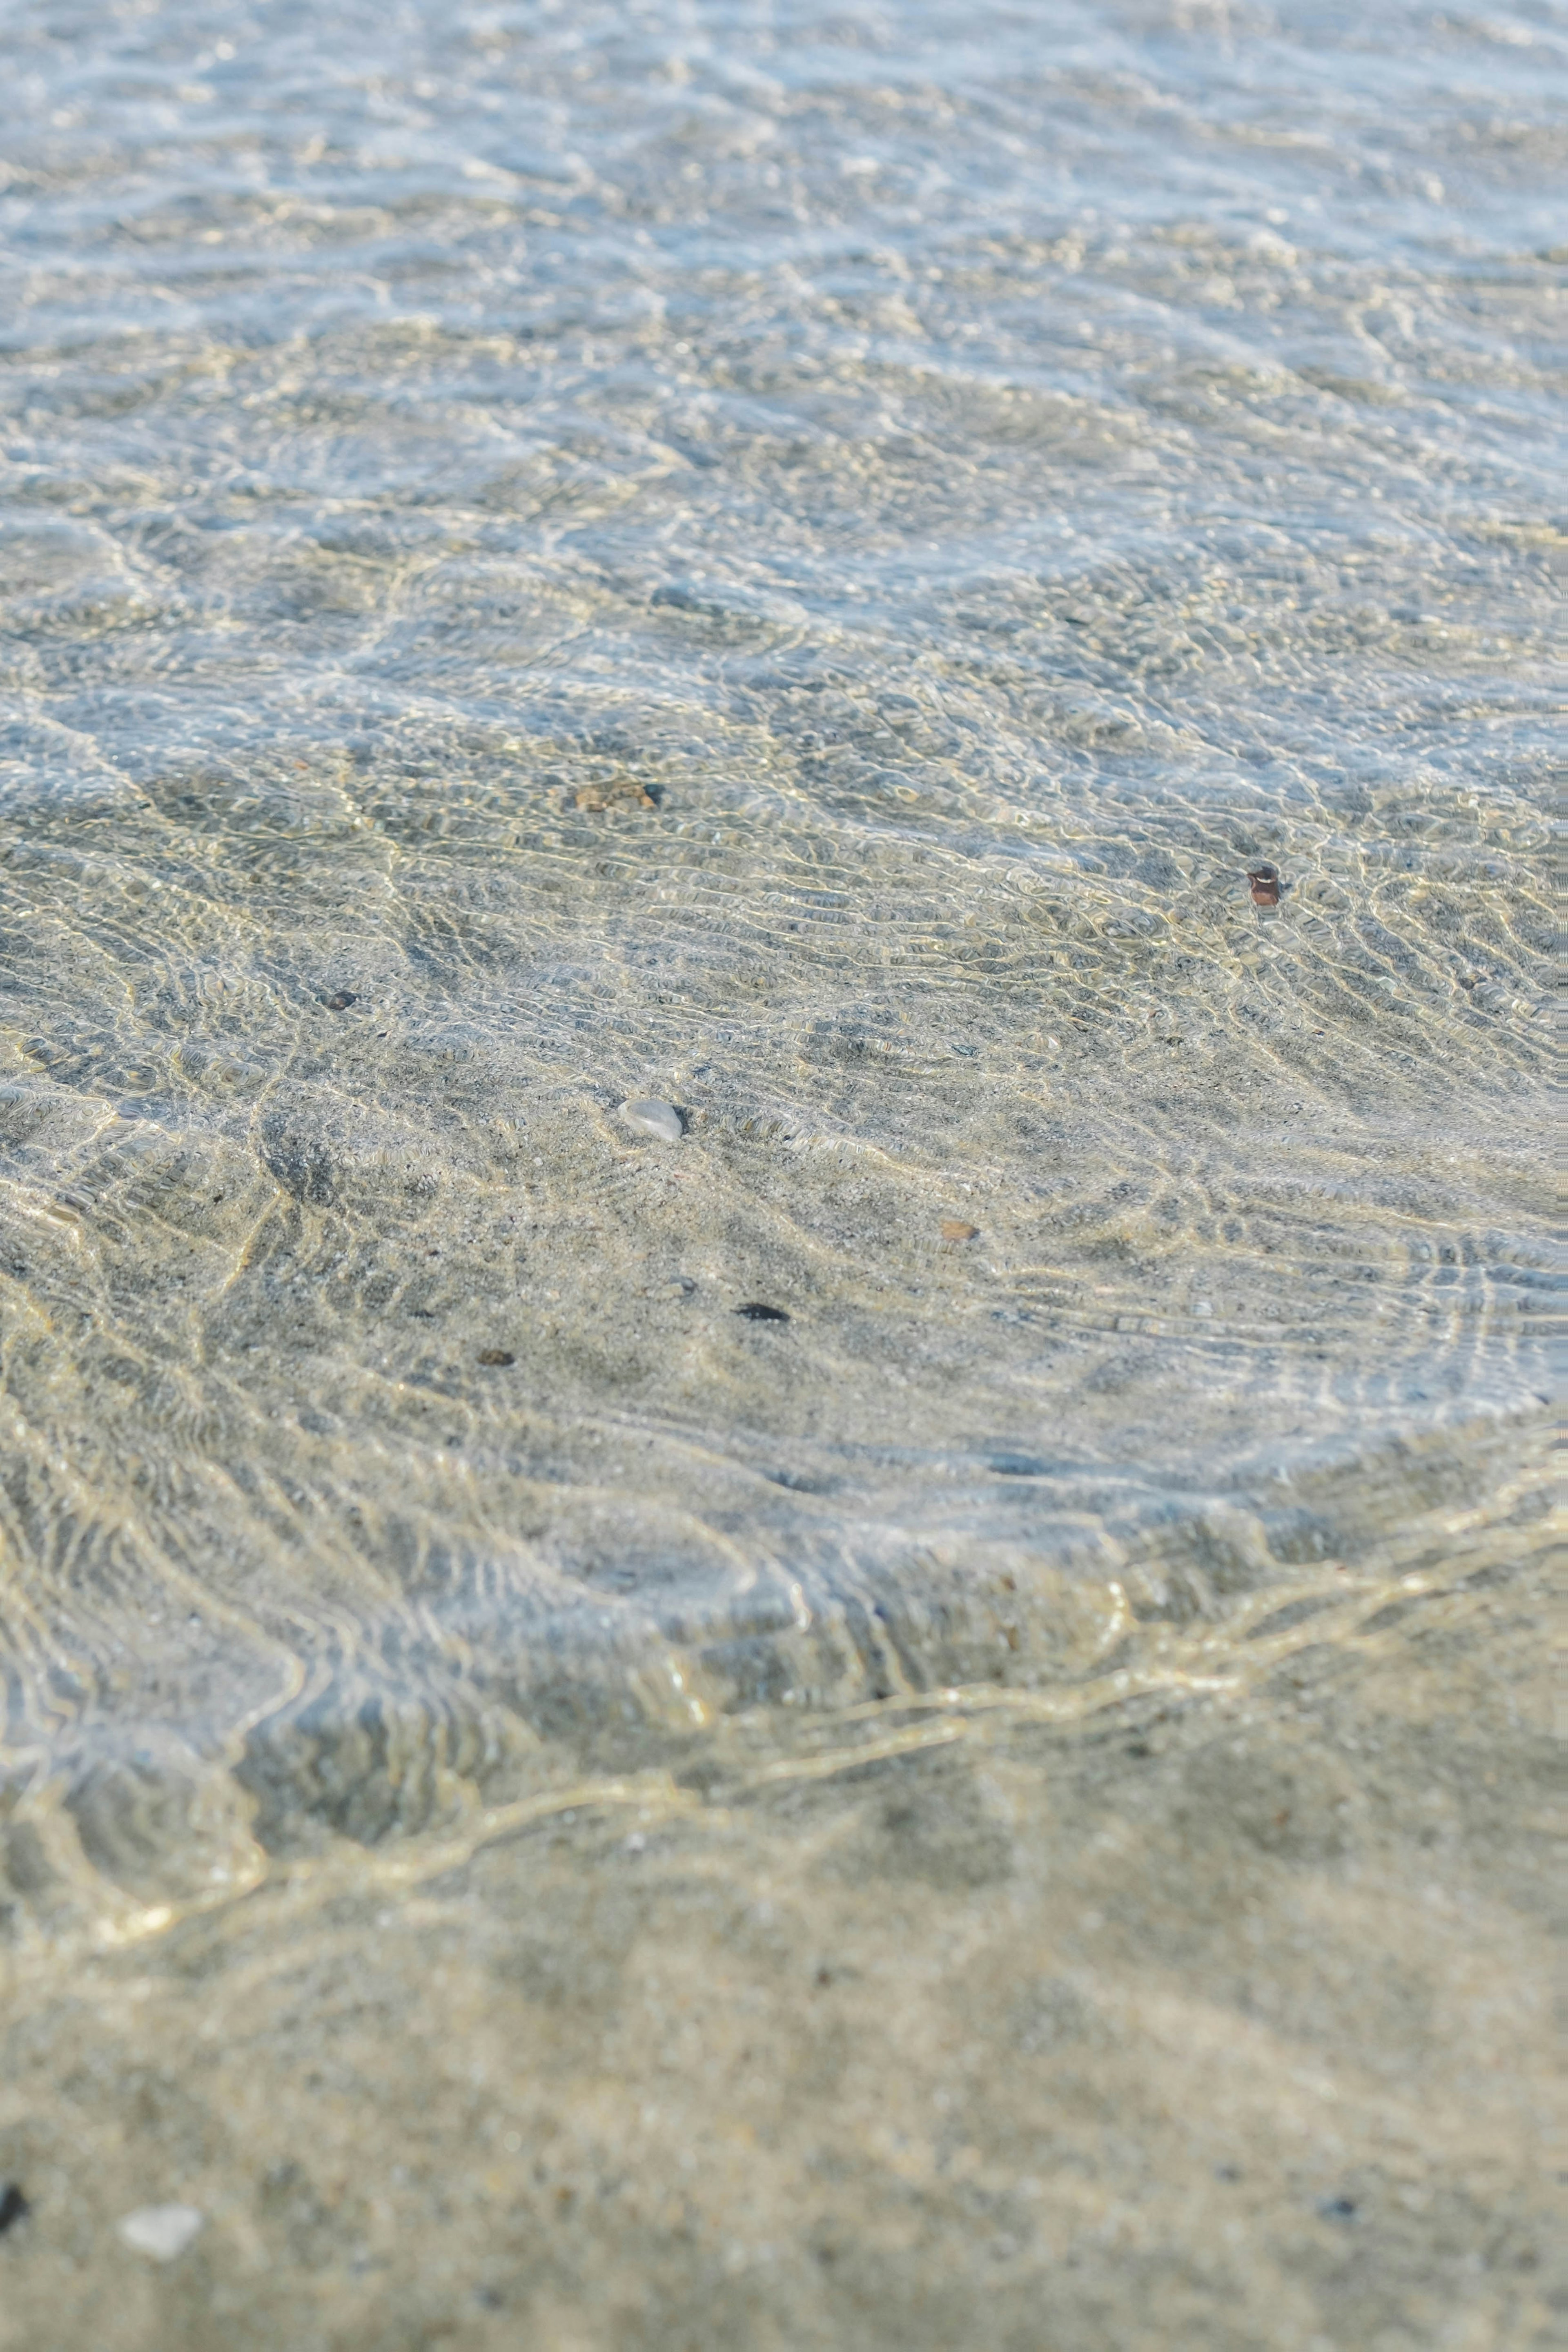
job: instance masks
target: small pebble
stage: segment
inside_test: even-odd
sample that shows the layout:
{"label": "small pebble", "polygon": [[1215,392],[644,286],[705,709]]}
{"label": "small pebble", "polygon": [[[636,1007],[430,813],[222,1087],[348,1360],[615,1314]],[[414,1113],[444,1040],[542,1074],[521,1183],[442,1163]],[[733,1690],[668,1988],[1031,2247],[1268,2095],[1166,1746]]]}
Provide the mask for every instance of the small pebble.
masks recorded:
{"label": "small pebble", "polygon": [[787,1323],[791,1318],[787,1311],[771,1304],[758,1301],[749,1301],[733,1310],[736,1315],[750,1321]]}
{"label": "small pebble", "polygon": [[489,1368],[507,1368],[514,1364],[516,1357],[510,1352],[501,1349],[489,1348],[479,1351],[478,1357],[479,1365]]}
{"label": "small pebble", "polygon": [[978,1237],[979,1228],[964,1220],[951,1218],[942,1221],[940,1230],[942,1238],[944,1242],[954,1243],[970,1241]]}
{"label": "small pebble", "polygon": [[1247,869],[1252,900],[1257,907],[1277,908],[1280,900],[1280,886],[1278,869],[1270,864],[1263,863]]}
{"label": "small pebble", "polygon": [[205,2216],[197,2209],[180,2202],[138,2209],[121,2217],[116,2226],[120,2236],[130,2247],[161,2263],[170,2263],[186,2249],[205,2225]]}
{"label": "small pebble", "polygon": [[631,1098],[621,1106],[621,1117],[635,1130],[671,1142],[680,1140],[685,1131],[685,1124],[680,1113],[672,1104],[655,1098]]}
{"label": "small pebble", "polygon": [[341,990],[321,1000],[327,1010],[341,1012],[353,1006],[358,1000],[354,992],[345,990]]}
{"label": "small pebble", "polygon": [[13,2227],[26,2217],[30,2210],[28,2201],[19,2186],[13,2182],[2,2182],[0,2186],[0,2236],[4,2235]]}

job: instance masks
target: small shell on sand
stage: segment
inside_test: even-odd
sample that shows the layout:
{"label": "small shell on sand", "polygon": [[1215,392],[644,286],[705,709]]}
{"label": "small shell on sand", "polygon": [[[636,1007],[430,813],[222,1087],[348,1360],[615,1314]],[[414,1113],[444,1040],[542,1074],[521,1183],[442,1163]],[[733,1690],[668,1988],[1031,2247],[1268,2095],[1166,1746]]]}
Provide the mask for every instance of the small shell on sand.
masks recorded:
{"label": "small shell on sand", "polygon": [[621,1105],[621,1117],[634,1130],[672,1142],[679,1140],[685,1132],[685,1125],[679,1111],[669,1103],[655,1098],[632,1098]]}
{"label": "small shell on sand", "polygon": [[140,2208],[123,2216],[115,2226],[124,2243],[161,2263],[172,2262],[185,2249],[205,2226],[205,2214],[194,2207],[177,2203]]}
{"label": "small shell on sand", "polygon": [[948,1243],[960,1243],[971,1241],[978,1237],[979,1229],[972,1223],[953,1217],[942,1221],[940,1230],[942,1239]]}

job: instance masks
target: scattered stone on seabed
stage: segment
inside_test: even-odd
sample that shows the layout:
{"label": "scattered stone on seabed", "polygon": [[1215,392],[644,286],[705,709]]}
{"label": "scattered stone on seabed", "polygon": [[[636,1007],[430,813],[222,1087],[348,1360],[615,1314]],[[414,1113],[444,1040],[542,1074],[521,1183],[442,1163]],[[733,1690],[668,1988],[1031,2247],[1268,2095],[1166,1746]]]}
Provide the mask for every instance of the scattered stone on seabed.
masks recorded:
{"label": "scattered stone on seabed", "polygon": [[619,809],[654,809],[658,802],[637,779],[627,776],[618,776],[604,781],[588,782],[578,787],[574,794],[574,805],[580,812],[599,813]]}
{"label": "scattered stone on seabed", "polygon": [[28,2200],[17,2183],[0,2181],[0,2236],[4,2235],[17,2223],[26,2217],[30,2210]]}
{"label": "scattered stone on seabed", "polygon": [[1278,868],[1268,863],[1260,863],[1247,868],[1252,901],[1258,907],[1277,908],[1280,901],[1280,882]]}
{"label": "scattered stone on seabed", "polygon": [[979,1228],[972,1223],[958,1218],[949,1218],[942,1221],[940,1230],[942,1240],[952,1243],[971,1241],[978,1237]]}
{"label": "scattered stone on seabed", "polygon": [[635,1130],[668,1141],[679,1140],[685,1133],[685,1123],[681,1114],[673,1105],[657,1098],[631,1098],[621,1105],[621,1117]]}
{"label": "scattered stone on seabed", "polygon": [[336,1012],[343,1011],[353,1006],[358,1000],[354,992],[345,990],[341,990],[320,1000],[326,1009]]}
{"label": "scattered stone on seabed", "polygon": [[775,1306],[762,1301],[750,1301],[741,1305],[732,1311],[744,1319],[761,1322],[788,1322],[791,1318],[787,1311]]}
{"label": "scattered stone on seabed", "polygon": [[515,1357],[510,1351],[497,1348],[487,1348],[478,1352],[478,1361],[480,1366],[490,1368],[506,1368],[514,1364]]}
{"label": "scattered stone on seabed", "polygon": [[205,2215],[197,2209],[179,2202],[138,2209],[121,2217],[116,2226],[120,2236],[132,2248],[161,2263],[170,2263],[184,2251],[205,2226]]}

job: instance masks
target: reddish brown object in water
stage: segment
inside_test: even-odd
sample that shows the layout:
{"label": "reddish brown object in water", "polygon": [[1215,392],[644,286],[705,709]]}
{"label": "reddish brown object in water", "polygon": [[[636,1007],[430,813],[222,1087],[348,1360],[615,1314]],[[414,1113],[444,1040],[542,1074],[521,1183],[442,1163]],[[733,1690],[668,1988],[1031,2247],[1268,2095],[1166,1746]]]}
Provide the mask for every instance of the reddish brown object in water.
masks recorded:
{"label": "reddish brown object in water", "polygon": [[1279,906],[1280,898],[1280,886],[1278,869],[1271,865],[1261,864],[1247,869],[1252,900],[1256,906],[1270,908]]}

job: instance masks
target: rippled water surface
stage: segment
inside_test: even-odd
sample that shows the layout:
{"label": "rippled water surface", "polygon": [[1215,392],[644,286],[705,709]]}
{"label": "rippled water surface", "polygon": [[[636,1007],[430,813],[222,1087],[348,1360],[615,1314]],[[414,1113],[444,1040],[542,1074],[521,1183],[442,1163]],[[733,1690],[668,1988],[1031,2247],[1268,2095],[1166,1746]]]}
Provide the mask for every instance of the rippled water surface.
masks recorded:
{"label": "rippled water surface", "polygon": [[[1396,2352],[1544,2344],[1539,1907],[1546,1745],[1539,1671],[1550,1252],[1547,791],[1562,715],[1563,11],[1196,0],[184,7],[12,1],[0,17],[0,2166],[30,2210],[0,2237],[0,2345],[903,2347]],[[115,2237],[118,2215],[174,2200],[206,2221],[167,2269]],[[634,1097],[679,1108],[679,1141],[627,1124]]]}

